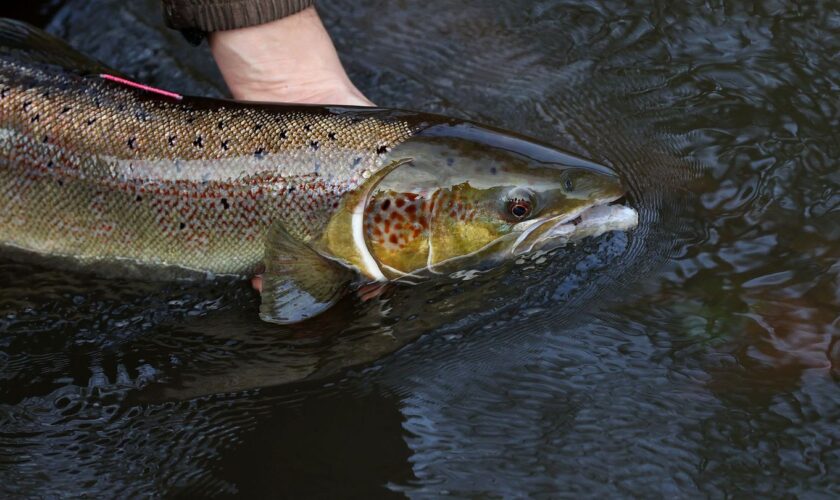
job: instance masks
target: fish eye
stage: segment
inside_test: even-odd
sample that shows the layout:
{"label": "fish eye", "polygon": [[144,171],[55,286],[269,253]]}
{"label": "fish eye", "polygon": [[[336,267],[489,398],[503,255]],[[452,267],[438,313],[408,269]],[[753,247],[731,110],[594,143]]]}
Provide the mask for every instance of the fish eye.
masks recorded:
{"label": "fish eye", "polygon": [[504,199],[504,203],[501,207],[506,218],[514,222],[517,222],[526,219],[534,213],[536,209],[535,193],[531,190],[527,188],[513,188],[507,194]]}
{"label": "fish eye", "polygon": [[520,220],[524,218],[530,214],[531,210],[530,202],[523,200],[511,200],[509,203],[509,213],[515,218]]}

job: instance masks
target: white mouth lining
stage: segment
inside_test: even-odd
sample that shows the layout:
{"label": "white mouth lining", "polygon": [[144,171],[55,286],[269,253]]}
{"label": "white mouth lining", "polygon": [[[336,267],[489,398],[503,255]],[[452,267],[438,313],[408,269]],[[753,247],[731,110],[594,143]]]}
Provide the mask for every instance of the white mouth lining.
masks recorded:
{"label": "white mouth lining", "polygon": [[565,218],[561,219],[558,217],[546,219],[540,223],[538,220],[533,222],[517,239],[511,247],[511,252],[516,252],[524,240],[536,229],[550,223],[555,227],[573,220],[584,212],[592,208],[610,203],[615,200],[612,200],[578,209],[570,214],[567,214]]}

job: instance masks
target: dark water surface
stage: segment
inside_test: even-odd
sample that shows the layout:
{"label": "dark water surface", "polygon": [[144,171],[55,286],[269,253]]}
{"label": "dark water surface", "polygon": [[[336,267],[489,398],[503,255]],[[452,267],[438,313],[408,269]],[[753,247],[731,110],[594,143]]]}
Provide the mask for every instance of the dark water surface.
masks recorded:
{"label": "dark water surface", "polygon": [[[76,496],[182,495],[367,496],[497,495],[695,497],[790,495],[815,498],[840,495],[840,48],[840,10],[827,2],[813,8],[790,2],[657,2],[563,1],[321,0],[321,11],[355,83],[379,105],[453,114],[525,133],[608,163],[624,175],[643,222],[632,234],[611,234],[547,256],[537,256],[476,277],[395,290],[383,301],[361,305],[349,300],[311,324],[287,330],[257,320],[258,297],[242,283],[160,284],[93,277],[0,261],[0,489],[5,495]],[[43,24],[82,50],[145,82],[192,94],[225,94],[205,47],[195,50],[162,26],[156,1],[73,0],[0,12]]]}

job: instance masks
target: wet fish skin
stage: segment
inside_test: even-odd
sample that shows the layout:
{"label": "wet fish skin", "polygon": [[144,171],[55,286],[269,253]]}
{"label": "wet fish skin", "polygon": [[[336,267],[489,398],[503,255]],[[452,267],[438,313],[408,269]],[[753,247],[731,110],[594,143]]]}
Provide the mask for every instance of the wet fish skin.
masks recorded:
{"label": "wet fish skin", "polygon": [[343,197],[381,167],[383,155],[424,125],[426,118],[405,119],[402,113],[379,109],[241,104],[230,101],[190,98],[174,99],[116,84],[98,77],[80,75],[52,65],[0,58],[0,238],[3,244],[43,254],[71,256],[85,263],[116,258],[224,274],[247,274],[255,271],[264,253],[263,237],[269,225],[278,220],[292,235],[306,242],[318,236]]}
{"label": "wet fish skin", "polygon": [[625,192],[619,179],[608,168],[513,134],[446,117],[387,109],[247,103],[182,96],[133,83],[72,50],[66,44],[26,25],[0,19],[0,245],[46,256],[67,258],[82,264],[123,264],[245,276],[263,270],[261,318],[281,324],[300,322],[323,312],[343,296],[354,282],[414,277],[429,271],[434,274],[510,258],[524,242],[532,247],[588,209],[614,201]]}

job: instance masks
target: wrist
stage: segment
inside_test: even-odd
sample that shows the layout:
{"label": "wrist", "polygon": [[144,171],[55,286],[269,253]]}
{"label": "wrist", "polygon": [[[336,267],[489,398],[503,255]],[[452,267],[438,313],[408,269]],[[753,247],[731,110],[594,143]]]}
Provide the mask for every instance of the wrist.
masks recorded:
{"label": "wrist", "polygon": [[324,98],[344,98],[345,102],[333,102],[337,104],[370,104],[355,88],[346,75],[331,40],[314,8],[310,7],[293,15],[272,22],[240,29],[215,32],[210,35],[210,47],[222,74],[234,98],[248,100],[299,102],[320,102]]}

